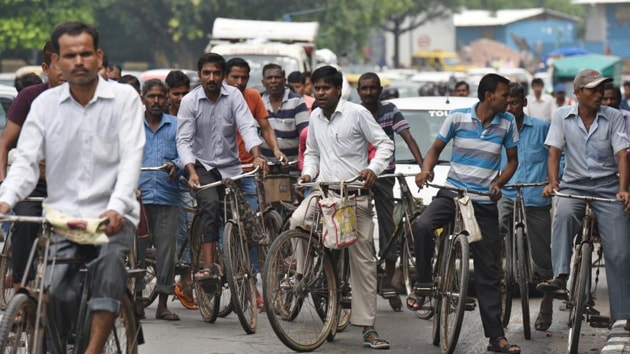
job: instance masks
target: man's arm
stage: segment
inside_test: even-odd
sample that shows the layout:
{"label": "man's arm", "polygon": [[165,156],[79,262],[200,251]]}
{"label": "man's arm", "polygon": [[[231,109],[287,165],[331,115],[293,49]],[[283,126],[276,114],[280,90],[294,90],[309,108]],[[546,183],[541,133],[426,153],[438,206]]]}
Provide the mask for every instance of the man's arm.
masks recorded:
{"label": "man's arm", "polygon": [[628,190],[629,182],[628,178],[630,178],[629,169],[629,165],[626,148],[617,152],[616,157],[618,162],[619,184],[619,191],[617,194],[617,200],[624,200],[624,207],[626,211],[630,210],[630,194]]}
{"label": "man's arm", "polygon": [[14,147],[17,141],[21,131],[22,127],[8,119],[7,124],[2,133],[0,137],[0,181],[2,181],[6,178],[8,163],[8,154],[10,150]]}
{"label": "man's arm", "polygon": [[507,162],[504,168],[501,172],[498,177],[489,187],[490,199],[496,201],[500,199],[502,194],[501,189],[504,185],[508,182],[515,172],[518,166],[518,159],[517,146],[506,149]]}
{"label": "man's arm", "polygon": [[267,144],[273,152],[274,156],[279,160],[281,159],[286,162],[288,161],[287,157],[284,155],[278,147],[276,138],[274,130],[269,123],[268,118],[257,119],[262,132],[262,135]]}
{"label": "man's arm", "polygon": [[417,143],[411,134],[409,129],[405,129],[398,134],[402,137],[413,156],[419,166],[423,166],[423,158],[420,150],[417,144]]}
{"label": "man's arm", "polygon": [[421,168],[421,172],[417,174],[415,178],[416,184],[419,188],[423,188],[426,182],[434,179],[433,170],[438,161],[439,156],[448,143],[436,138],[434,142],[429,149],[423,161]]}
{"label": "man's arm", "polygon": [[178,112],[176,140],[177,150],[180,165],[187,171],[189,177],[188,182],[189,187],[194,189],[201,184],[194,168],[195,158],[192,149],[193,140],[196,133],[195,116],[192,108],[193,100],[187,100],[184,98],[181,103],[180,108]]}
{"label": "man's arm", "polygon": [[554,190],[559,190],[559,169],[562,151],[558,148],[554,146],[549,146],[549,151],[547,165],[547,169],[548,181],[547,185],[543,188],[543,196],[547,197],[551,197]]}

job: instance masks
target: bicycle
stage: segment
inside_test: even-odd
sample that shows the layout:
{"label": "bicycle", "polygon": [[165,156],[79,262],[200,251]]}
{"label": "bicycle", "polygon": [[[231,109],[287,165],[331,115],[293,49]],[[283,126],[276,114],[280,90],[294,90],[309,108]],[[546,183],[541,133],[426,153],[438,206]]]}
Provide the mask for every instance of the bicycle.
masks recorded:
{"label": "bicycle", "polygon": [[513,291],[518,287],[520,295],[522,312],[524,339],[531,339],[530,311],[529,310],[529,285],[533,280],[533,269],[529,242],[527,230],[527,222],[526,211],[522,193],[522,188],[544,186],[547,182],[538,182],[536,183],[518,183],[505,185],[504,188],[511,188],[516,190],[516,197],[513,203],[513,211],[512,234],[507,236],[504,241],[505,262],[504,279],[502,293],[502,298],[503,308],[501,321],[503,326],[507,327],[511,315],[512,297]]}
{"label": "bicycle", "polygon": [[[224,210],[223,250],[225,275],[231,294],[232,310],[236,313],[240,323],[247,334],[252,334],[256,332],[258,311],[257,301],[258,293],[256,287],[256,278],[250,258],[249,245],[257,246],[259,251],[259,260],[264,259],[267,253],[266,245],[272,234],[276,233],[280,228],[281,219],[275,210],[268,208],[261,213],[252,213],[255,217],[246,219],[246,215],[241,215],[244,209],[251,211],[242,194],[236,182],[242,178],[255,176],[258,187],[257,192],[261,209],[266,204],[261,172],[258,167],[249,172],[198,187],[198,191],[223,185],[225,189]],[[249,235],[253,230],[260,230],[263,235]]]}
{"label": "bicycle", "polygon": [[[598,323],[604,320],[594,308],[594,297],[591,291],[592,271],[592,253],[594,249],[595,216],[592,210],[591,205],[592,201],[614,203],[619,203],[620,201],[613,199],[566,194],[558,191],[554,191],[553,196],[557,197],[583,200],[585,203],[585,209],[584,216],[582,220],[582,231],[577,235],[574,246],[573,259],[571,263],[571,274],[568,284],[568,298],[566,301],[566,306],[569,310],[569,321],[568,352],[572,354],[577,353],[579,342],[582,321],[591,322],[596,319]],[[595,284],[598,282],[599,270],[597,270]],[[601,246],[598,252],[599,258],[601,261]]]}
{"label": "bicycle", "polygon": [[[402,279],[405,291],[409,295],[413,290],[413,281],[415,278],[415,256],[413,251],[414,241],[412,227],[413,219],[419,215],[421,211],[419,204],[414,197],[405,178],[416,174],[408,173],[399,173],[397,174],[384,174],[377,177],[380,178],[396,178],[400,189],[400,198],[396,199],[397,202],[394,208],[394,223],[395,227],[393,233],[383,248],[379,250],[377,257],[377,269],[382,273],[385,260],[384,256],[390,252],[392,248],[399,248],[399,259],[397,267],[401,270]],[[428,318],[433,314],[424,310],[420,310],[415,313],[420,318]],[[385,299],[398,295],[395,292],[391,293],[382,293],[379,287],[379,291]]]}
{"label": "bicycle", "polygon": [[469,276],[469,231],[465,229],[462,213],[457,199],[465,198],[467,194],[474,194],[486,196],[490,194],[454,187],[430,183],[426,184],[431,187],[456,192],[458,196],[454,198],[455,208],[455,216],[450,234],[443,233],[438,237],[437,254],[435,261],[432,288],[428,294],[435,302],[433,321],[433,345],[440,346],[443,353],[451,353],[455,350],[463,321],[464,311],[474,309],[474,304],[467,303],[467,295]]}
{"label": "bicycle", "polygon": [[[14,293],[13,271],[12,258],[13,260],[12,240],[13,236],[12,227],[10,227],[9,232],[5,237],[5,239],[2,250],[0,253],[0,274],[2,281],[0,281],[0,307],[6,307]],[[24,202],[40,203],[45,199],[42,197],[30,197],[24,199]],[[25,269],[25,277],[30,272]]]}
{"label": "bicycle", "polygon": [[[349,269],[346,260],[347,249],[333,250],[324,247],[321,241],[321,211],[318,207],[311,225],[304,225],[300,228],[285,231],[276,238],[270,247],[263,275],[263,291],[265,310],[271,325],[278,338],[287,346],[296,351],[311,351],[316,349],[327,340],[332,341],[339,330],[339,321],[343,314],[341,309],[349,307]],[[298,183],[297,187],[316,187],[321,189],[323,193],[315,193],[308,197],[309,205],[317,206],[317,201],[327,194],[330,186],[349,188],[361,188],[361,185],[347,185],[358,179],[354,178],[343,182],[328,182]]]}
{"label": "bicycle", "polygon": [[[37,269],[35,280],[28,283],[24,277],[19,289],[10,301],[0,323],[0,350],[14,352],[42,353],[47,352],[64,353],[69,343],[74,343],[73,353],[84,353],[89,340],[91,317],[87,309],[87,303],[90,296],[88,287],[83,285],[89,281],[89,274],[84,267],[80,272],[82,276],[81,291],[81,299],[78,305],[78,313],[68,342],[64,342],[59,338],[57,324],[49,319],[48,313],[50,282],[56,264],[78,264],[85,265],[87,258],[61,258],[49,253],[51,245],[55,244],[52,238],[53,227],[44,217],[8,216],[0,216],[0,222],[28,222],[42,225],[42,231],[31,250],[27,264],[29,270],[35,263]],[[142,341],[141,328],[135,317],[132,295],[128,291],[122,298],[119,316],[116,319],[113,330],[104,347],[105,353],[137,353],[137,344]]]}

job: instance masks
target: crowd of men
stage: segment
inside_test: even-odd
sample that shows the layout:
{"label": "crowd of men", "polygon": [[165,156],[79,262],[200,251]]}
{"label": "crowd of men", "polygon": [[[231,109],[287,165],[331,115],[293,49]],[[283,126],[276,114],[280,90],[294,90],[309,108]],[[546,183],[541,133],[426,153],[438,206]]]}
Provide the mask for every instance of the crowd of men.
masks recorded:
{"label": "crowd of men", "polygon": [[[243,173],[242,164],[251,164],[267,174],[267,160],[300,160],[301,180],[340,181],[359,175],[365,187],[356,192],[359,241],[350,247],[352,324],[363,328],[363,346],[385,350],[391,345],[375,331],[377,283],[373,241],[372,198],[375,202],[381,247],[393,232],[393,179],[376,179],[379,174],[394,172],[394,131],[402,138],[422,169],[415,181],[420,189],[433,177],[433,170],[446,144],[454,143],[447,185],[489,193],[489,197],[471,197],[483,238],[473,245],[476,294],[489,351],[519,353],[521,348],[508,342],[501,321],[501,271],[497,262],[501,237],[511,237],[513,191],[502,189],[506,183],[547,182],[547,186],[525,190],[524,196],[535,272],[544,295],[534,329],[545,331],[552,325],[553,299],[565,296],[572,241],[583,212],[583,202],[560,199],[551,217],[551,197],[555,190],[621,200],[618,204],[594,204],[606,260],[611,311],[613,319],[630,319],[630,303],[623,300],[630,292],[630,279],[622,271],[630,266],[630,231],[627,151],[628,99],[596,70],[584,70],[574,78],[575,103],[565,98],[563,86],[556,86],[554,98],[544,94],[542,79],[533,80],[529,97],[522,86],[496,74],[487,74],[479,83],[477,104],[450,113],[424,158],[404,117],[394,104],[381,101],[383,89],[376,73],[363,73],[357,87],[361,105],[341,99],[342,73],[332,66],[323,66],[310,73],[293,72],[287,75],[279,64],[266,64],[262,70],[263,93],[247,88],[251,68],[245,60],[206,53],[198,58],[197,69],[201,85],[191,89],[189,77],[175,69],[163,80],[151,79],[142,84],[132,75],[121,75],[121,67],[110,65],[98,45],[98,30],[80,21],[57,25],[44,49],[42,68],[49,81],[23,89],[7,114],[9,121],[0,139],[0,213],[14,212],[19,215],[42,215],[41,205],[21,201],[29,195],[46,197],[45,205],[76,217],[106,217],[110,243],[95,248],[99,256],[88,267],[98,275],[91,283],[93,328],[88,352],[100,352],[118,309],[126,285],[124,258],[136,233],[141,264],[149,241],[137,225],[146,224],[156,251],[157,319],[174,321],[180,318],[166,306],[168,297],[174,294],[188,310],[197,308],[192,290],[192,277],[215,290],[224,271],[218,264],[216,251],[221,227],[221,189],[206,189],[195,194],[202,224],[202,269],[195,274],[186,274],[175,284],[175,254],[186,238],[186,213],[182,207],[193,198],[182,186],[192,189]],[[417,276],[413,292],[406,298],[406,307],[413,311],[421,309],[432,285],[431,261],[434,230],[447,224],[456,212],[452,193],[441,190],[425,212],[413,221]],[[50,294],[57,321],[72,323],[77,295],[76,269],[65,265],[56,278]],[[34,274],[24,266],[38,228],[15,224],[13,244],[13,284]],[[381,293],[398,312],[403,307],[394,281],[397,255],[394,250],[387,255]],[[291,217],[291,228],[299,227],[312,212],[308,203],[302,203]],[[56,252],[70,256],[83,250],[59,238]],[[240,186],[246,194],[256,194],[253,179],[243,179]],[[457,95],[470,96],[468,83],[459,81],[453,89]],[[17,144],[16,158],[7,174],[8,151]],[[141,168],[165,165],[168,170],[140,172]],[[247,200],[253,210],[258,208],[256,197]],[[145,317],[143,306],[137,306],[137,316]],[[135,291],[141,292],[144,285],[140,281]],[[136,201],[138,189],[143,207]]]}

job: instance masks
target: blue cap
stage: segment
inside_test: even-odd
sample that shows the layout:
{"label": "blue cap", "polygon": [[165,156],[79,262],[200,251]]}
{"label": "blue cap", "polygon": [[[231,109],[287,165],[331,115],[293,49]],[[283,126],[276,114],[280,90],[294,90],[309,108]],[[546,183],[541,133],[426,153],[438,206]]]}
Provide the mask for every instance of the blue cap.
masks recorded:
{"label": "blue cap", "polygon": [[554,87],[554,93],[561,92],[566,92],[565,85],[561,84],[556,84]]}

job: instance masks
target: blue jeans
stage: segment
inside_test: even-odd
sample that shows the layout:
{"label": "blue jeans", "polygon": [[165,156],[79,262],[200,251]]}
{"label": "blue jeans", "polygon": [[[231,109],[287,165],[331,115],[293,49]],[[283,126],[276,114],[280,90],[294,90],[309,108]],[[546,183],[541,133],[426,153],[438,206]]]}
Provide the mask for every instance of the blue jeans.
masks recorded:
{"label": "blue jeans", "polygon": [[[630,319],[630,303],[627,299],[630,295],[630,277],[627,272],[630,267],[630,217],[626,214],[622,203],[593,202],[591,206],[597,219],[601,243],[604,250],[606,273],[608,284],[610,311],[612,318],[616,320]],[[573,242],[573,238],[580,230],[580,223],[584,214],[585,202],[581,200],[556,197],[557,201],[552,229],[552,259],[554,275],[569,274]],[[614,175],[609,177],[585,180],[568,183],[562,182],[559,187],[563,193],[615,199],[619,186],[618,176]]]}

